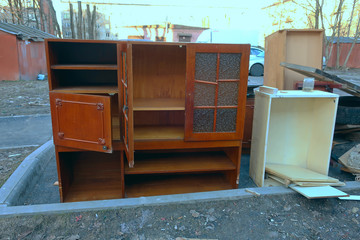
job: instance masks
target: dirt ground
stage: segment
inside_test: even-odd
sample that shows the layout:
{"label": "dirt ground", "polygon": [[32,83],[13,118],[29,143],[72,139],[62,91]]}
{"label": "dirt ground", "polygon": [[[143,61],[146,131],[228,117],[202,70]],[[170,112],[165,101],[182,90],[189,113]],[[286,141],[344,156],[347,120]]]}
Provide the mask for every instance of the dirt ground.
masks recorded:
{"label": "dirt ground", "polygon": [[35,80],[33,81],[0,81],[0,116],[28,115],[35,114],[50,114],[50,110],[48,90],[48,81],[41,81]]}
{"label": "dirt ground", "polygon": [[198,203],[194,204],[181,204],[150,207],[139,207],[127,209],[118,209],[103,211],[93,211],[65,214],[57,214],[6,218],[0,219],[0,239],[44,239],[48,240],[63,239],[69,240],[82,239],[167,239],[181,240],[186,239],[226,239],[297,239],[301,240],[310,239],[359,239],[360,233],[360,207],[358,201],[343,201],[336,199],[309,200],[296,194],[281,196],[252,197],[247,199]]}

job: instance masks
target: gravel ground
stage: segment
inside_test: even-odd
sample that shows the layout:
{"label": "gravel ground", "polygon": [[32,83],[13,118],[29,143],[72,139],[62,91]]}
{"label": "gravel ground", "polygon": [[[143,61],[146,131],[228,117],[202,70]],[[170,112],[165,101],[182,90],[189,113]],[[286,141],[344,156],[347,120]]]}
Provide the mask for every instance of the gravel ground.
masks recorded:
{"label": "gravel ground", "polygon": [[336,199],[309,200],[296,194],[290,194],[281,196],[263,196],[231,201],[204,202],[196,204],[181,204],[150,207],[143,206],[129,209],[117,209],[105,211],[91,211],[67,214],[54,214],[43,216],[31,216],[0,219],[0,239],[45,239],[49,240],[62,239],[70,240],[83,239],[170,239],[178,240],[187,239],[227,239],[231,240],[240,239],[359,239],[360,229],[359,203],[355,201],[343,201]]}
{"label": "gravel ground", "polygon": [[35,80],[33,81],[0,81],[0,116],[28,115],[35,114],[50,114],[50,110],[48,90],[48,81],[41,81]]}

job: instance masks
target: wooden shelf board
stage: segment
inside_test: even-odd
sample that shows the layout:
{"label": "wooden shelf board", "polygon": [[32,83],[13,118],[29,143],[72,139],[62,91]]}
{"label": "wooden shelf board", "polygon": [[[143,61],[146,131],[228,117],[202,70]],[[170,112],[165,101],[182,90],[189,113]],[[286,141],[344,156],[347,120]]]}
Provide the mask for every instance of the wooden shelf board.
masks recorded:
{"label": "wooden shelf board", "polygon": [[189,152],[187,153],[170,153],[136,154],[134,159],[136,159],[134,168],[129,168],[128,165],[125,165],[125,174],[138,174],[161,173],[169,173],[192,172],[218,171],[223,170],[235,170],[236,167],[232,161],[228,158],[224,152]]}
{"label": "wooden shelf board", "polygon": [[121,187],[122,187],[120,177],[117,179],[91,179],[81,180],[74,182],[69,189],[69,190],[65,197],[64,202],[88,201],[94,200],[98,200],[113,199],[122,198]]}
{"label": "wooden shelf board", "polygon": [[131,197],[152,196],[161,195],[178,194],[185,193],[200,192],[222,190],[232,189],[231,185],[225,178],[223,174],[196,174],[192,175],[135,175],[131,175],[132,179],[128,179],[129,175],[125,181],[126,186],[125,188],[126,194],[125,192],[126,197]]}
{"label": "wooden shelf board", "polygon": [[174,110],[172,111],[179,110],[185,110],[185,99],[162,98],[155,98],[157,99],[149,98],[140,98],[136,99],[135,97],[133,105],[133,110],[136,111],[161,111]]}
{"label": "wooden shelf board", "polygon": [[177,140],[184,139],[184,126],[135,126],[134,129],[134,139],[135,141],[140,140]]}
{"label": "wooden shelf board", "polygon": [[70,86],[66,87],[61,87],[51,90],[54,92],[74,93],[84,93],[95,94],[106,93],[113,94],[118,93],[118,87],[116,86]]}
{"label": "wooden shelf board", "polygon": [[117,70],[117,68],[118,68],[116,64],[56,64],[58,65],[53,65],[52,64],[51,69],[62,70]]}

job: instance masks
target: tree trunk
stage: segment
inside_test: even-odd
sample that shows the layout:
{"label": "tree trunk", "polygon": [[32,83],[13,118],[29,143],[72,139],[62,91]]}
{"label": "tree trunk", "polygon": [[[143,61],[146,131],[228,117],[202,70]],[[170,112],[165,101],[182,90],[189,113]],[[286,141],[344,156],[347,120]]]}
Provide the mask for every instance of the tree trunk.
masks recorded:
{"label": "tree trunk", "polygon": [[41,29],[43,31],[45,31],[45,26],[44,21],[45,21],[44,17],[43,4],[43,0],[37,0],[40,1],[39,4],[40,15]]}
{"label": "tree trunk", "polygon": [[334,46],[333,41],[337,31],[336,32],[337,25],[338,27],[339,15],[342,9],[342,7],[344,0],[340,0],[338,7],[338,10],[337,10],[335,19],[334,24],[332,28],[332,34],[329,41],[328,39],[326,42],[325,50],[326,49],[325,55],[326,57],[326,61],[325,65],[327,66],[329,60],[332,54],[333,44]]}
{"label": "tree trunk", "polygon": [[353,18],[353,14],[354,14],[355,7],[357,0],[354,0],[353,3],[352,9],[349,22],[348,26],[347,37],[351,36],[350,35],[350,31]]}
{"label": "tree trunk", "polygon": [[90,5],[88,4],[86,5],[87,9],[87,19],[88,31],[88,35],[89,39],[93,39],[92,24],[91,26],[92,18],[90,9]]}
{"label": "tree trunk", "polygon": [[76,38],[75,33],[74,25],[73,10],[73,6],[69,1],[70,11],[70,21],[71,33],[72,39],[75,39]]}
{"label": "tree trunk", "polygon": [[91,27],[92,31],[93,39],[96,39],[96,7],[97,6],[93,5],[93,8],[91,20]]}
{"label": "tree trunk", "polygon": [[13,7],[12,0],[8,0],[8,3],[9,5],[12,18],[12,23],[15,24],[14,7],[13,9]]}
{"label": "tree trunk", "polygon": [[33,7],[34,15],[36,23],[36,28],[39,29],[40,29],[39,23],[37,15],[36,11],[37,13],[36,9],[35,0],[33,0]]}
{"label": "tree trunk", "polygon": [[53,5],[52,1],[51,0],[47,3],[49,3],[49,7],[50,9],[49,13],[51,16],[52,24],[54,28],[54,31],[55,35],[61,38],[62,38],[60,27],[56,17],[56,12]]}
{"label": "tree trunk", "polygon": [[316,0],[315,15],[315,29],[319,29],[319,21],[320,5],[319,0]]}
{"label": "tree trunk", "polygon": [[352,51],[358,39],[359,35],[360,18],[360,11],[358,15],[358,20],[357,24],[356,31],[353,42],[352,43],[351,47],[349,51],[342,67],[344,69],[348,68],[347,67],[347,63],[350,57]]}
{"label": "tree trunk", "polygon": [[337,44],[336,48],[337,52],[336,59],[336,67],[337,69],[340,68],[340,61],[339,63],[340,59],[340,32],[341,28],[342,14],[341,10],[340,9],[339,16],[338,26],[337,29],[338,27],[337,34]]}
{"label": "tree trunk", "polygon": [[82,39],[82,24],[83,26],[82,21],[82,14],[81,1],[78,1],[78,16],[77,21],[78,19],[77,24],[77,35],[78,39]]}

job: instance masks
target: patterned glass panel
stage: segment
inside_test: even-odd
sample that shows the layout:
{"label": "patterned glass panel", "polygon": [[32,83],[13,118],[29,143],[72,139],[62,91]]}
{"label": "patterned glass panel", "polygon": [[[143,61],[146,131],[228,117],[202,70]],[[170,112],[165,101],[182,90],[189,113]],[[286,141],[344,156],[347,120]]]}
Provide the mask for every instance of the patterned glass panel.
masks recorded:
{"label": "patterned glass panel", "polygon": [[217,63],[217,53],[196,53],[195,66],[195,80],[200,80],[214,82],[216,81]]}
{"label": "patterned glass panel", "polygon": [[220,54],[219,73],[219,79],[240,79],[240,66],[241,54],[239,53],[222,53]]}
{"label": "patterned glass panel", "polygon": [[194,95],[195,93],[194,100],[194,106],[214,106],[215,104],[215,99],[216,85],[210,84],[199,83],[195,83],[195,88]]}
{"label": "patterned glass panel", "polygon": [[216,130],[216,132],[235,132],[236,130],[236,122],[237,110],[236,108],[232,109],[224,109],[220,108],[218,109],[217,110]]}
{"label": "patterned glass panel", "polygon": [[219,82],[218,95],[218,106],[237,106],[238,104],[238,96],[239,82]]}
{"label": "patterned glass panel", "polygon": [[214,109],[194,109],[194,119],[193,132],[213,132],[214,116]]}

